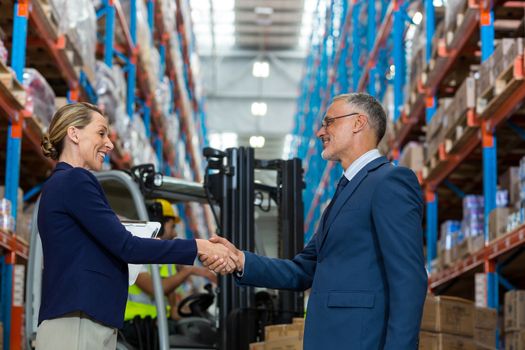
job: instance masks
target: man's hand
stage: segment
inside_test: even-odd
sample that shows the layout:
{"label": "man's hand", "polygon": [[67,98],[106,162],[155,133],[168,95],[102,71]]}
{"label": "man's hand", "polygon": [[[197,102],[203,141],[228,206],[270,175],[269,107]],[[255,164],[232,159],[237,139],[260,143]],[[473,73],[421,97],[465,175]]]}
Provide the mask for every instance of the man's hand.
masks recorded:
{"label": "man's hand", "polygon": [[[229,251],[237,257],[236,264],[236,270],[241,272],[244,268],[245,257],[243,252],[239,250],[230,242],[226,239],[222,237],[218,236],[214,236],[209,239],[209,241],[215,244],[220,244],[227,248]],[[211,257],[205,255],[201,255],[200,259],[203,266],[207,267],[211,270],[223,275],[232,272],[221,268],[219,263]]]}
{"label": "man's hand", "polygon": [[238,260],[239,259],[237,255],[225,246],[222,244],[214,242],[201,239],[196,239],[198,255],[200,260],[206,259],[210,263],[208,264],[213,264],[214,268],[213,271],[217,272],[226,273],[230,273],[234,271],[237,267],[239,263]]}

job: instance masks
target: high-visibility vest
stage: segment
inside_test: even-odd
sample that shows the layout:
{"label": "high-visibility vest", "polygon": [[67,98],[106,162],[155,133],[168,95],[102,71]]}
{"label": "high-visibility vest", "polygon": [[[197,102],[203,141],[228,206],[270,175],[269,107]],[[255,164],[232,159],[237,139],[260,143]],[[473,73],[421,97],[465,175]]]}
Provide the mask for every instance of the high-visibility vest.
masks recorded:
{"label": "high-visibility vest", "polygon": [[[154,297],[152,297],[142,290],[135,284],[128,288],[128,298],[125,313],[125,321],[131,320],[137,316],[144,318],[148,316],[154,319],[157,315],[157,310]],[[160,277],[165,278],[176,274],[176,267],[172,264],[162,264],[159,269]],[[170,308],[167,302],[167,316],[170,312]]]}

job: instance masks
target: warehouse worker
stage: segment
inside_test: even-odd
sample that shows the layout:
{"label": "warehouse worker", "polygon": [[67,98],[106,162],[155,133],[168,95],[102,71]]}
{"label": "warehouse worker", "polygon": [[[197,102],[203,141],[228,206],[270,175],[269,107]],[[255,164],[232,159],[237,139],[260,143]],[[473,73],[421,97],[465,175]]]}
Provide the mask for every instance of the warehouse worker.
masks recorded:
{"label": "warehouse worker", "polygon": [[99,171],[114,146],[109,138],[108,121],[96,106],[86,103],[76,103],[61,107],[55,114],[42,141],[43,154],[58,162],[53,172],[42,188],[37,221],[43,249],[43,274],[41,303],[35,349],[42,350],[78,349],[83,350],[116,349],[117,329],[122,327],[128,288],[128,263],[142,264],[163,263],[192,265],[196,257],[211,253],[226,269],[234,269],[238,258],[223,246],[199,239],[171,240],[141,239],[127,231],[109,205],[103,189],[91,171]]}
{"label": "warehouse worker", "polygon": [[[148,267],[143,266],[143,270],[139,274],[135,283],[128,289],[128,299],[126,307],[122,334],[128,344],[139,349],[157,348],[157,329],[154,320],[157,316],[157,310],[154,295],[154,290],[152,277]],[[207,278],[217,284],[217,276],[208,269],[196,266],[178,267],[173,264],[164,264],[159,267],[163,291],[168,299],[167,313],[171,319],[175,320],[179,318],[177,311],[177,289],[192,276],[199,276]],[[156,199],[148,207],[150,220],[161,222],[162,226],[157,237],[163,240],[171,240],[177,238],[176,224],[182,220],[176,215],[171,203],[164,199]]]}
{"label": "warehouse worker", "polygon": [[[421,189],[414,173],[409,169],[392,165],[376,148],[385,133],[386,117],[383,107],[374,97],[360,92],[335,96],[316,134],[323,145],[322,157],[326,160],[340,162],[344,171],[331,202],[322,215],[316,233],[304,249],[291,260],[273,259],[239,251],[225,239],[217,237],[211,241],[221,242],[237,253],[244,269],[236,276],[239,284],[279,289],[304,290],[311,288],[305,325],[304,350],[331,349],[396,350],[416,350],[423,307],[427,289],[427,276],[424,264],[422,233],[423,203]],[[221,272],[204,259],[203,264]]]}

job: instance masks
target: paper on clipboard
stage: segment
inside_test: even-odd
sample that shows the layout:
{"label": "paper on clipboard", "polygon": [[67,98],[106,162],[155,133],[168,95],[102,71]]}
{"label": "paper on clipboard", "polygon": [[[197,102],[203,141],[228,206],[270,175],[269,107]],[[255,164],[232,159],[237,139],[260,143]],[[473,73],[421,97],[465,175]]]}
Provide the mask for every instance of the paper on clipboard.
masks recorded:
{"label": "paper on clipboard", "polygon": [[[161,224],[159,222],[141,221],[122,221],[122,223],[129,232],[135,236],[142,238],[153,238],[157,235],[161,228]],[[133,285],[135,282],[142,268],[142,264],[128,264],[129,286]]]}

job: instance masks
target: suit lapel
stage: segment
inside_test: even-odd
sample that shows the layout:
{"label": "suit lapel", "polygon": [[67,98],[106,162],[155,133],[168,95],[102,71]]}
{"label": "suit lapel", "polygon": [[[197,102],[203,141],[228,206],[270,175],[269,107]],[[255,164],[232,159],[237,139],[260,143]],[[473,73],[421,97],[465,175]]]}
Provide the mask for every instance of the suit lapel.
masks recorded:
{"label": "suit lapel", "polygon": [[345,187],[336,200],[329,213],[329,215],[324,221],[324,217],[326,214],[326,209],[323,213],[321,220],[321,226],[319,232],[322,234],[319,238],[319,250],[321,249],[326,239],[327,234],[332,224],[343,206],[349,199],[364,179],[365,179],[369,172],[388,162],[388,161],[385,157],[381,157],[374,160],[368,164],[356,174],[353,178]]}

